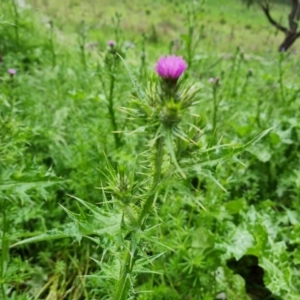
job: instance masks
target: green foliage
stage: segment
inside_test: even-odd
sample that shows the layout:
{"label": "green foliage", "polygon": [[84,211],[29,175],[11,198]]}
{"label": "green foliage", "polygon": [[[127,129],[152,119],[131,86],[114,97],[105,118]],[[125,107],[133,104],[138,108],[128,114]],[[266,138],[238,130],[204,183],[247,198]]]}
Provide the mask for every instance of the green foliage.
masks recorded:
{"label": "green foliage", "polygon": [[[201,21],[212,6],[211,1],[182,2],[180,6],[170,0],[164,3],[171,11],[181,10],[185,28],[177,34],[178,44],[171,33],[160,38],[160,27],[155,25],[155,38],[142,34],[129,44],[132,34],[124,30],[126,19],[114,13],[112,22],[105,25],[112,36],[97,36],[96,50],[89,44],[95,36],[88,20],[78,21],[73,35],[58,26],[59,20],[47,21],[46,26],[41,26],[40,15],[9,0],[0,2],[3,15],[1,19],[0,74],[0,299],[207,299],[295,299],[299,298],[300,227],[299,118],[299,59],[291,54],[261,56],[245,52],[239,47],[228,56],[216,51],[205,51]],[[156,59],[166,52],[170,43],[174,52],[189,60],[189,68],[172,93],[153,71]],[[107,40],[116,40],[115,47],[107,46]],[[16,69],[16,75],[7,73],[10,68]]]}

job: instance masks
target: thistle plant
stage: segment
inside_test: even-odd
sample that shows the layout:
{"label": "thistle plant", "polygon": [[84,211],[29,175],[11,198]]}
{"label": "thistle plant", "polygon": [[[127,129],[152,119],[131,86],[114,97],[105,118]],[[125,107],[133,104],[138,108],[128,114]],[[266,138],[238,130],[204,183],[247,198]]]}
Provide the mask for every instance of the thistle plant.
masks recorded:
{"label": "thistle plant", "polygon": [[[52,63],[53,69],[56,65],[56,59],[57,55],[55,47],[55,36],[54,27],[54,23],[51,19],[49,22],[49,49],[51,53],[52,59]],[[82,59],[84,62],[85,60],[83,56],[86,54],[82,53]],[[81,48],[82,46],[80,45],[81,52],[85,50],[84,49],[82,50]],[[80,38],[78,39],[79,43],[80,43],[81,39]],[[82,42],[84,43],[84,39]]]}
{"label": "thistle plant", "polygon": [[278,55],[278,82],[280,89],[280,97],[283,104],[285,101],[285,92],[283,80],[284,78],[284,71],[285,73],[284,67],[284,63],[287,56],[286,55],[284,52],[280,52]]}
{"label": "thistle plant", "polygon": [[147,37],[144,33],[142,36],[141,46],[141,50],[140,61],[141,62],[140,67],[140,76],[139,76],[141,80],[146,80],[147,74],[147,61],[146,44]]}
{"label": "thistle plant", "polygon": [[[149,84],[149,88],[144,97],[133,102],[133,108],[126,111],[135,118],[138,116],[137,124],[142,122],[141,126],[148,132],[149,139],[147,142],[148,146],[146,163],[144,167],[147,175],[144,182],[140,182],[139,188],[132,189],[128,194],[128,184],[125,179],[124,175],[119,175],[115,178],[123,178],[117,182],[118,190],[123,191],[122,197],[119,197],[123,211],[124,221],[123,225],[127,232],[126,236],[128,240],[124,239],[123,244],[124,251],[122,255],[120,272],[117,283],[114,299],[128,299],[130,290],[133,291],[134,274],[136,274],[135,265],[139,258],[142,254],[147,234],[145,232],[151,227],[147,220],[152,211],[153,212],[155,203],[163,192],[165,184],[173,175],[173,166],[176,166],[177,171],[183,178],[185,176],[177,161],[176,149],[173,144],[178,137],[184,139],[185,134],[181,132],[179,126],[183,114],[193,103],[196,92],[189,93],[191,89],[181,89],[178,80],[187,67],[186,63],[181,57],[173,56],[169,56],[160,58],[157,64],[156,71],[161,78],[159,83],[153,82]],[[158,224],[158,216],[155,217]],[[138,202],[133,200],[139,198]],[[176,171],[174,176],[178,176]]]}
{"label": "thistle plant", "polygon": [[247,92],[247,88],[249,84],[250,78],[253,77],[254,73],[254,72],[252,68],[249,68],[248,72],[247,72],[245,80],[243,86],[242,86],[240,94],[242,95],[246,93]]}
{"label": "thistle plant", "polygon": [[[86,48],[87,32],[87,28],[86,24],[84,20],[83,19],[80,23],[78,31],[78,43],[80,51],[81,61],[84,68],[88,67],[87,66],[86,57],[86,51],[85,46]],[[53,37],[51,34],[51,46],[53,42]],[[53,52],[52,53],[53,55]]]}
{"label": "thistle plant", "polygon": [[17,71],[14,69],[10,68],[9,70],[8,68],[9,80],[8,79],[9,84],[8,85],[10,93],[9,94],[8,98],[10,102],[10,104],[13,109],[15,108],[15,104],[17,101],[16,97],[17,93],[17,88],[16,90],[17,85],[17,81],[15,77],[16,77]]}
{"label": "thistle plant", "polygon": [[[111,195],[111,201],[115,202],[121,213],[121,219],[122,239],[118,239],[119,253],[113,265],[119,267],[119,273],[115,278],[116,285],[113,299],[117,300],[130,298],[134,292],[134,284],[137,274],[151,271],[146,267],[163,253],[149,257],[145,251],[148,243],[159,243],[152,230],[162,222],[158,212],[161,201],[171,190],[175,191],[180,182],[192,177],[206,176],[202,166],[208,161],[212,164],[242,151],[246,146],[240,147],[222,146],[207,148],[201,126],[201,117],[192,110],[201,99],[201,85],[192,83],[186,82],[183,75],[187,68],[187,64],[182,57],[173,55],[165,57],[161,57],[158,61],[155,69],[160,79],[149,80],[148,87],[145,93],[132,77],[139,98],[132,101],[130,107],[124,109],[134,123],[140,125],[133,132],[143,132],[143,143],[147,145],[145,150],[138,154],[137,162],[140,156],[144,157],[138,169],[144,169],[143,173],[134,173],[134,171],[124,172],[125,168],[120,172],[110,167],[107,177],[109,184],[104,190]],[[202,204],[198,202],[191,191],[189,196],[203,209]],[[212,178],[208,171],[207,176]],[[141,143],[140,139],[139,151]]]}
{"label": "thistle plant", "polygon": [[19,33],[20,21],[19,10],[18,6],[17,1],[12,1],[12,8],[14,16],[14,23],[15,23],[14,27],[15,31],[15,35],[16,45],[19,45],[19,38],[20,34]]}
{"label": "thistle plant", "polygon": [[201,14],[205,0],[196,0],[187,5],[185,14],[186,20],[185,19],[187,29],[187,33],[183,35],[182,36],[183,39],[185,43],[186,49],[187,61],[190,66],[191,66],[193,62],[193,58],[200,41],[203,28],[202,26],[198,26],[197,22],[200,14]]}
{"label": "thistle plant", "polygon": [[237,91],[239,86],[239,82],[241,66],[245,59],[243,50],[242,52],[240,48],[241,47],[237,47],[233,60],[230,75],[228,75],[233,77],[232,95],[232,97],[236,97],[237,95]]}
{"label": "thistle plant", "polygon": [[1,246],[0,265],[1,265],[0,272],[0,287],[1,299],[6,299],[5,284],[4,286],[5,280],[5,273],[7,270],[8,261],[9,259],[8,240],[6,236],[8,229],[8,224],[6,212],[7,209],[1,206],[2,210],[2,216],[1,214],[2,222],[2,226],[1,231],[2,231],[0,244]]}
{"label": "thistle plant", "polygon": [[[70,237],[79,242],[84,236],[98,246],[98,255],[92,258],[101,269],[99,274],[88,276],[99,279],[99,290],[102,294],[116,300],[128,299],[137,292],[134,288],[136,281],[142,273],[152,272],[150,267],[153,262],[165,253],[161,252],[150,254],[147,249],[156,245],[164,246],[167,251],[172,251],[169,247],[160,242],[156,230],[164,220],[159,215],[159,209],[162,201],[169,201],[169,195],[176,195],[179,191],[177,186],[183,186],[188,179],[206,177],[215,181],[210,171],[204,171],[207,165],[211,166],[238,154],[268,132],[263,133],[255,139],[243,146],[229,145],[209,147],[203,132],[202,118],[197,113],[197,103],[202,100],[201,84],[186,81],[185,74],[188,65],[183,58],[174,55],[160,58],[155,69],[158,76],[149,79],[147,88],[145,92],[129,70],[129,73],[138,97],[132,100],[123,110],[128,116],[129,126],[134,130],[123,133],[130,145],[137,143],[135,149],[129,148],[134,153],[133,158],[126,161],[107,162],[107,167],[101,171],[106,179],[101,182],[102,195],[101,204],[93,204],[75,197],[80,206],[80,213],[77,214],[62,206],[72,221],[47,232],[15,243],[12,247],[32,242],[45,241]],[[187,197],[196,203],[200,211],[204,209],[195,192],[189,191]],[[123,154],[127,149],[127,142],[122,148]],[[136,135],[134,141],[129,140],[132,135]],[[139,131],[144,134],[138,136]],[[130,151],[127,156],[132,155]]]}
{"label": "thistle plant", "polygon": [[109,40],[107,43],[107,49],[105,53],[104,60],[104,65],[98,68],[98,72],[102,87],[104,93],[106,98],[107,106],[114,138],[115,144],[116,149],[120,148],[122,144],[121,136],[119,127],[121,127],[117,119],[115,105],[116,89],[117,77],[120,72],[120,56],[123,57],[125,56],[125,50],[121,46],[120,36],[121,16],[120,14],[116,13],[115,17],[111,19],[114,31],[114,39]]}
{"label": "thistle plant", "polygon": [[119,53],[123,53],[116,41],[110,39],[107,43],[107,50],[106,55],[104,59],[104,69],[108,78],[108,87],[103,74],[103,72],[99,71],[101,84],[106,96],[107,102],[108,113],[110,117],[111,124],[114,136],[115,144],[116,148],[119,148],[121,145],[121,139],[119,130],[119,126],[117,120],[115,112],[115,102],[114,104],[116,77],[118,72],[119,64]]}
{"label": "thistle plant", "polygon": [[[94,17],[90,12],[90,1],[67,1],[72,3],[55,7],[54,1],[48,1],[48,6],[42,5],[42,1],[32,1],[33,9],[23,11],[19,5],[22,1],[2,0],[0,65],[2,71],[0,90],[0,299],[101,299],[170,300],[185,299],[257,299],[299,299],[300,170],[299,161],[300,138],[299,109],[299,62],[296,55],[276,57],[269,53],[265,58],[258,54],[266,52],[266,43],[252,46],[250,36],[253,32],[247,22],[254,17],[246,12],[239,26],[248,55],[244,57],[239,49],[233,57],[227,54],[238,40],[227,38],[232,26],[227,18],[238,16],[239,10],[229,4],[230,12],[208,0],[205,23],[220,15],[223,30],[213,32],[220,47],[211,50],[211,38],[203,39],[199,48],[199,17],[201,0],[189,2],[190,21],[178,23],[175,19],[188,20],[182,14],[187,3],[179,5],[173,1],[157,1],[155,8],[157,15],[149,18],[149,25],[153,24],[152,45],[150,32],[139,41],[140,28],[132,8],[139,0],[121,7],[130,20],[125,22],[126,31],[121,33],[118,15],[113,30],[97,30],[92,24],[106,28],[108,14],[93,7]],[[41,12],[53,19],[54,24],[64,24],[66,13],[70,15],[67,31],[63,32],[64,40],[56,38],[54,28],[41,26]],[[64,42],[73,38],[69,34],[74,23],[73,33],[78,34],[78,11],[87,11],[85,24],[77,45]],[[269,131],[264,132],[252,141],[248,142],[251,137],[271,126],[275,126],[269,136],[242,156],[237,155]],[[155,65],[154,56],[167,50],[167,40],[175,39],[169,54],[181,53],[185,59],[175,56],[162,57]],[[99,42],[99,53],[88,47],[88,28],[94,28],[89,36]],[[133,43],[141,46],[123,56],[126,49],[124,41],[136,37]],[[201,89],[201,80],[205,80],[214,75],[208,88]],[[174,29],[187,34],[180,37],[174,35]],[[235,146],[232,141],[248,144]],[[164,16],[163,24],[156,16]],[[252,56],[249,48],[257,48]],[[215,81],[219,74],[221,85]],[[135,12],[142,16],[143,9]],[[103,16],[99,25],[100,12]]]}
{"label": "thistle plant", "polygon": [[210,78],[209,82],[212,84],[213,102],[213,111],[212,126],[212,130],[215,137],[217,136],[216,133],[217,124],[218,114],[219,102],[218,95],[218,91],[220,84],[220,78],[218,77],[214,78]]}

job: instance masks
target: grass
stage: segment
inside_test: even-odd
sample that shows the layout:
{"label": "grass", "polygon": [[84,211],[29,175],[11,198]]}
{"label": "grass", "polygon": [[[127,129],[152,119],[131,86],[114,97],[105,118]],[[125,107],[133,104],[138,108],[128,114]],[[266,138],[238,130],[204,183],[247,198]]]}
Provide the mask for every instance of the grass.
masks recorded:
{"label": "grass", "polygon": [[[43,1],[33,0],[28,2],[39,11],[50,18],[55,20],[57,27],[64,32],[75,33],[81,20],[85,20],[89,29],[89,37],[90,41],[95,41],[102,40],[106,34],[111,34],[110,27],[111,19],[114,15],[116,11],[123,15],[122,27],[126,37],[130,40],[136,41],[144,33],[151,34],[154,26],[160,42],[167,43],[171,38],[178,39],[178,33],[184,34],[184,20],[181,13],[186,9],[187,2],[168,1],[160,6],[160,2],[142,1],[98,1],[93,0],[85,1],[67,1],[58,4],[56,1]],[[262,11],[256,6],[248,8],[239,1],[235,0],[219,1],[216,6],[215,1],[207,1],[202,12],[199,13],[198,19],[199,25],[203,26],[204,33],[201,45],[205,50],[210,51],[216,47],[222,52],[233,52],[236,46],[241,46],[246,52],[264,54],[272,49],[281,42],[282,35],[274,30],[267,21]],[[276,4],[272,9],[272,13],[276,19],[281,21],[283,24],[287,23],[288,6]]]}
{"label": "grass", "polygon": [[[256,6],[249,10],[237,0],[196,2],[152,1],[27,1],[32,9],[19,9],[9,0],[0,3],[3,16],[1,20],[0,131],[0,299],[139,299],[199,299],[212,300],[225,294],[228,299],[298,299],[299,295],[299,141],[299,60],[293,51],[279,54],[275,51],[283,36],[276,35]],[[189,68],[181,77],[174,90],[158,77],[154,70],[156,59],[169,53],[181,54],[189,63]],[[286,14],[287,6],[275,5],[274,16],[278,19]],[[114,47],[107,46],[108,39],[118,41]],[[7,71],[11,67],[18,72],[11,76]]]}

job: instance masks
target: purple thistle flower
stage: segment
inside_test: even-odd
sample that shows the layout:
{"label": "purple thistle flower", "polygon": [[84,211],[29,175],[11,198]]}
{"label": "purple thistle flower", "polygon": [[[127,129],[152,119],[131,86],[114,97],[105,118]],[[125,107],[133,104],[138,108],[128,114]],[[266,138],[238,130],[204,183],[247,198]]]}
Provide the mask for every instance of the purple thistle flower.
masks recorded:
{"label": "purple thistle flower", "polygon": [[186,69],[187,68],[187,64],[184,59],[181,56],[171,55],[170,56],[162,57],[158,60],[156,67],[156,71],[161,78],[170,80],[176,82],[178,79]]}
{"label": "purple thistle flower", "polygon": [[12,76],[14,76],[16,74],[16,70],[11,68],[9,70],[8,68],[8,73]]}
{"label": "purple thistle flower", "polygon": [[112,49],[114,47],[116,43],[115,42],[114,40],[109,40],[108,43],[108,47],[109,45]]}

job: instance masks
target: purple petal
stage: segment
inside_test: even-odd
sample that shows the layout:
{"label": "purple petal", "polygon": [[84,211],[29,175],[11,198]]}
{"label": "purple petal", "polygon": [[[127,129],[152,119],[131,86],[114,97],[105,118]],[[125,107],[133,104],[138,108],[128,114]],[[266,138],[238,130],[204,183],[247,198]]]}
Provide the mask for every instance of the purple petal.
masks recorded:
{"label": "purple petal", "polygon": [[170,55],[171,56],[161,57],[158,61],[156,67],[156,71],[161,78],[168,79],[177,80],[187,68],[187,64],[184,59],[180,56]]}
{"label": "purple petal", "polygon": [[8,73],[11,75],[15,75],[16,74],[16,70],[11,68],[9,70],[8,68]]}

